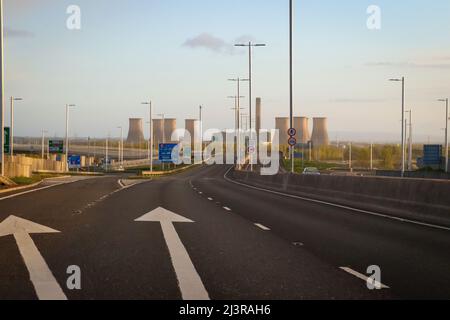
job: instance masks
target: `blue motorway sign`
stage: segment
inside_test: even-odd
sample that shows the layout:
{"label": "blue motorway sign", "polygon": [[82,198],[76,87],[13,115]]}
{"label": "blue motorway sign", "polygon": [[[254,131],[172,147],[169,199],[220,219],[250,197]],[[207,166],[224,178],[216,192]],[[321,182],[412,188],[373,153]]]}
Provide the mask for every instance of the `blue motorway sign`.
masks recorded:
{"label": "blue motorway sign", "polygon": [[69,166],[69,168],[81,168],[81,156],[73,155],[71,156],[70,156],[68,160]]}
{"label": "blue motorway sign", "polygon": [[442,150],[442,146],[440,145],[425,145],[424,148],[424,154],[423,161],[425,166],[441,165]]}
{"label": "blue motorway sign", "polygon": [[159,161],[162,163],[173,163],[177,161],[177,158],[174,159],[173,157],[173,153],[174,149],[178,146],[178,144],[166,143],[161,143],[163,144],[159,144]]}

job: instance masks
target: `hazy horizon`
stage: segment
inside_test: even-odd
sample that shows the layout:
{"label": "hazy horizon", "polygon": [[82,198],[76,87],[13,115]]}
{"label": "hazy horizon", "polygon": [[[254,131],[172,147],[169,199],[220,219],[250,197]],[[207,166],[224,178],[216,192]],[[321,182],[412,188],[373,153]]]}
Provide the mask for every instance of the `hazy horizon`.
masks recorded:
{"label": "hazy horizon", "polygon": [[[78,104],[71,112],[70,136],[96,137],[119,136],[118,125],[128,129],[128,118],[137,117],[148,119],[148,109],[140,103],[151,98],[154,103],[155,113],[178,118],[178,127],[184,127],[184,119],[197,117],[199,104],[204,105],[204,128],[230,128],[234,127],[233,101],[227,97],[236,93],[234,84],[226,80],[233,77],[247,77],[247,51],[234,48],[232,43],[252,40],[266,43],[268,47],[254,49],[254,97],[261,97],[263,102],[263,128],[274,128],[274,117],[288,115],[288,2],[251,0],[244,3],[234,0],[212,3],[206,0],[180,1],[97,0],[93,1],[40,0],[5,0],[5,66],[5,125],[9,126],[9,96],[14,95],[26,99],[15,104],[15,136],[40,136],[42,128],[48,130],[50,135],[64,135],[66,102]],[[381,9],[381,30],[369,30],[366,25],[368,1],[349,0],[344,2],[306,0],[297,2],[295,41],[295,114],[308,117],[325,116],[329,118],[330,140],[358,140],[395,142],[400,140],[400,84],[388,82],[389,78],[406,76],[407,109],[413,109],[415,141],[443,141],[444,106],[435,99],[450,96],[450,74],[444,71],[450,69],[450,45],[445,43],[450,27],[447,17],[450,7],[449,1],[436,0],[431,7],[427,1],[415,0],[406,4],[384,0],[376,3]],[[66,28],[67,6],[75,4],[81,8],[81,30],[70,30]],[[247,97],[247,85],[243,84],[241,93]],[[242,103],[245,108],[248,104],[246,97]]]}

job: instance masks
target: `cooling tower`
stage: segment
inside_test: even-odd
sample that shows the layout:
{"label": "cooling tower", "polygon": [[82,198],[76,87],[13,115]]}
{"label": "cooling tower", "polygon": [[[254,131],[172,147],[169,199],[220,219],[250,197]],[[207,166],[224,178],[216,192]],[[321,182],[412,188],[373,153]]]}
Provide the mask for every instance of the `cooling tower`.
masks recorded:
{"label": "cooling tower", "polygon": [[154,143],[155,145],[159,145],[161,143],[165,142],[164,139],[164,133],[163,120],[161,119],[154,119],[153,122],[153,135]]}
{"label": "cooling tower", "polygon": [[326,118],[314,118],[314,124],[312,138],[313,146],[316,147],[327,146],[331,143],[329,142],[328,127],[328,119]]}
{"label": "cooling tower", "polygon": [[[185,130],[188,131],[191,137],[191,145],[192,149],[194,146],[195,140],[195,134],[197,131],[197,135],[200,135],[200,121],[196,119],[186,119],[185,122]],[[200,137],[197,137],[198,141]]]}
{"label": "cooling tower", "polygon": [[310,140],[309,125],[308,120],[309,122],[309,119],[305,117],[295,117],[294,120],[294,127],[297,131],[297,133],[296,138],[298,143],[307,144]]}
{"label": "cooling tower", "polygon": [[255,128],[258,135],[259,133],[259,132],[261,129],[261,119],[262,109],[261,102],[261,98],[256,98],[256,123]]}
{"label": "cooling tower", "polygon": [[164,122],[164,128],[165,138],[165,142],[169,142],[167,143],[173,142],[172,139],[172,135],[177,129],[177,123],[176,119],[165,119]]}
{"label": "cooling tower", "polygon": [[128,144],[139,144],[145,141],[145,139],[143,131],[143,119],[130,119],[129,122],[129,131],[127,141]]}
{"label": "cooling tower", "polygon": [[154,141],[155,145],[162,143],[169,143],[174,141],[171,141],[172,133],[177,130],[176,125],[177,124],[176,119],[154,119],[153,122]]}
{"label": "cooling tower", "polygon": [[276,118],[276,129],[279,130],[279,140],[280,138],[279,144],[280,146],[284,146],[288,145],[289,136],[288,135],[288,131],[290,127],[290,119],[288,118]]}

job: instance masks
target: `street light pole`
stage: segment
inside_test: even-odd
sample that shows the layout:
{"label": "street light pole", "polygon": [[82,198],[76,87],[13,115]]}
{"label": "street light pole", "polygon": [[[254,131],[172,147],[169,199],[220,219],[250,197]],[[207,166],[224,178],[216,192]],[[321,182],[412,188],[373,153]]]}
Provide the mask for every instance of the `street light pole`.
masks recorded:
{"label": "street light pole", "polygon": [[446,118],[445,137],[445,172],[448,173],[449,171],[449,141],[448,137],[449,121],[449,98],[445,98],[447,99],[439,99],[439,101],[444,102],[445,102],[446,106]]}
{"label": "street light pole", "polygon": [[5,176],[5,161],[4,146],[5,142],[4,127],[4,43],[3,12],[3,0],[0,0],[0,126],[1,148],[0,153],[1,151],[1,176]]}
{"label": "street light pole", "polygon": [[75,107],[75,105],[73,104],[66,104],[66,144],[66,154],[65,152],[66,158],[66,172],[70,171],[69,170],[69,162],[68,164],[69,158],[68,159],[69,154],[69,116],[70,116],[69,112],[69,108],[71,107]]}
{"label": "street light pole", "polygon": [[402,177],[406,176],[405,175],[405,162],[406,158],[405,151],[405,129],[404,125],[405,119],[405,77],[400,78],[402,79],[390,79],[390,81],[399,82],[403,83],[402,84],[402,122],[401,127],[402,125],[401,133],[402,137],[401,139],[402,155],[401,176]]}
{"label": "street light pole", "polygon": [[[294,102],[293,83],[293,41],[294,21],[293,23],[294,15],[294,5],[293,0],[290,0],[289,7],[290,24],[289,39],[290,47],[289,52],[290,68],[290,128],[294,128],[293,117]],[[295,172],[294,161],[295,161],[294,156],[294,148],[296,147],[291,146],[291,172],[293,173]]]}
{"label": "street light pole", "polygon": [[47,132],[47,131],[43,129],[42,132],[42,145],[41,156],[43,160],[45,156],[45,135]]}
{"label": "street light pole", "polygon": [[24,99],[20,98],[16,98],[12,96],[10,98],[10,156],[12,157],[14,154],[14,102],[17,101],[21,101]]}
{"label": "street light pole", "polygon": [[[248,78],[249,84],[249,112],[250,134],[250,139],[253,140],[252,121],[252,102],[253,104],[252,97],[252,48],[255,47],[264,47],[267,45],[265,44],[253,44],[250,40],[248,44],[237,44],[234,46],[239,47],[248,47],[249,59],[249,80]],[[251,155],[251,171],[253,171],[253,160]]]}
{"label": "street light pole", "polygon": [[150,102],[144,102],[141,104],[145,105],[149,105],[149,110],[150,114],[149,119],[150,117],[149,128],[149,138],[148,155],[150,163],[150,172],[153,173],[153,114],[152,101],[148,101]]}
{"label": "street light pole", "polygon": [[232,81],[237,83],[237,97],[236,95],[237,103],[236,107],[237,109],[237,134],[238,138],[237,140],[238,144],[237,151],[237,158],[238,166],[240,169],[241,157],[241,133],[240,112],[241,108],[240,105],[240,101],[241,97],[240,92],[240,85],[242,81],[249,81],[249,79],[246,79],[236,78],[234,79],[229,79],[229,81]]}
{"label": "street light pole", "polygon": [[[404,143],[408,145],[408,153],[407,151],[408,157],[408,171],[412,171],[412,147],[413,149],[412,140],[412,110],[407,110],[406,113],[407,113],[409,117],[408,122],[405,128],[405,140],[407,140],[407,143]],[[406,139],[406,135],[408,136]],[[406,149],[405,152],[406,154]]]}
{"label": "street light pole", "polygon": [[201,154],[202,164],[203,162],[203,107],[201,104],[199,107],[199,118],[200,124],[199,122],[200,132],[200,138]]}

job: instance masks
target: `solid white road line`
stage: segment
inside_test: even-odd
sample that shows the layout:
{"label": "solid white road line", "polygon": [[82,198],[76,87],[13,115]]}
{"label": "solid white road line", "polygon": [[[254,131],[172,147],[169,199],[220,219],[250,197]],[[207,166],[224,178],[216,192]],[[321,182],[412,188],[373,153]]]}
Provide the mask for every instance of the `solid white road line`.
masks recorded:
{"label": "solid white road line", "polygon": [[59,183],[57,184],[39,188],[30,190],[24,192],[18,193],[8,196],[0,198],[0,202],[1,201],[17,197],[31,193],[35,192],[52,188],[63,185],[70,184],[75,182],[77,181],[71,181],[69,182]]}
{"label": "solid white road line", "polygon": [[362,280],[369,284],[372,284],[375,288],[384,289],[390,289],[390,287],[383,284],[370,278],[365,275],[358,272],[350,268],[346,267],[341,267],[340,269]]}
{"label": "solid white road line", "polygon": [[265,231],[270,231],[271,229],[261,224],[257,223],[255,223],[255,227],[256,226],[261,229]]}
{"label": "solid white road line", "polygon": [[238,185],[248,188],[269,193],[291,198],[309,202],[333,207],[347,210],[352,212],[361,213],[374,216],[406,223],[437,229],[446,231],[450,231],[450,227],[446,227],[422,222],[388,215],[369,211],[346,206],[319,200],[293,195],[275,191],[257,187],[235,181],[227,177],[228,173],[234,168],[232,167],[224,174],[224,179],[229,182]]}

